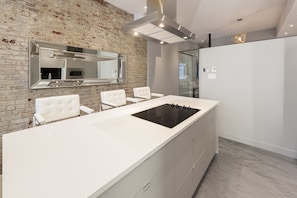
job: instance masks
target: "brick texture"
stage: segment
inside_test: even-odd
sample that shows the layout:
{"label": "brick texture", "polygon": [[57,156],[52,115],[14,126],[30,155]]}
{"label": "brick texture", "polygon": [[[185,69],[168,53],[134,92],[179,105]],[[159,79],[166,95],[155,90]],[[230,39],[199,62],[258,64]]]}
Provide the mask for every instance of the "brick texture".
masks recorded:
{"label": "brick texture", "polygon": [[[32,117],[35,110],[35,99],[40,97],[71,94],[80,94],[81,105],[86,105],[98,111],[100,102],[99,94],[101,91],[124,88],[128,96],[132,96],[132,87],[145,86],[147,81],[146,46],[146,41],[142,39],[125,34],[120,31],[121,26],[133,20],[133,16],[101,0],[0,0],[1,7],[0,10],[0,113],[1,155],[2,153],[2,135],[11,132],[32,127]],[[126,78],[125,84],[51,89],[29,90],[29,77],[28,47],[30,39],[45,41],[102,50],[122,53],[128,56],[128,60]]]}

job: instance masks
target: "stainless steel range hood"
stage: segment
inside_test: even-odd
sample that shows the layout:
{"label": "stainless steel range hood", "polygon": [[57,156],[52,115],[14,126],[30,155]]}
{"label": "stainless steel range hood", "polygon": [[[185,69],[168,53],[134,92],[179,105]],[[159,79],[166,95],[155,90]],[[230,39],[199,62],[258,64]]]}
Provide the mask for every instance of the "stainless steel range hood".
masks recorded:
{"label": "stainless steel range hood", "polygon": [[136,20],[131,23],[124,25],[121,30],[125,33],[130,32],[134,33],[136,32],[150,39],[161,41],[167,43],[174,43],[184,41],[190,39],[196,39],[196,34],[188,30],[179,24],[175,22],[176,8],[176,0],[147,0],[147,16]]}

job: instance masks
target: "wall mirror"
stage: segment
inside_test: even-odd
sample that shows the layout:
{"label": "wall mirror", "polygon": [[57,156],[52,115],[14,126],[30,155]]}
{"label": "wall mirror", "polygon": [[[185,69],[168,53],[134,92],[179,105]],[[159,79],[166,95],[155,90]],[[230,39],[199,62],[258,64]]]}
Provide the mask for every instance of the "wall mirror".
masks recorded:
{"label": "wall mirror", "polygon": [[31,40],[29,44],[29,86],[31,89],[52,88],[80,86],[85,86],[106,84],[125,83],[125,76],[127,57],[124,55],[117,53],[104,51],[57,44],[40,41]]}

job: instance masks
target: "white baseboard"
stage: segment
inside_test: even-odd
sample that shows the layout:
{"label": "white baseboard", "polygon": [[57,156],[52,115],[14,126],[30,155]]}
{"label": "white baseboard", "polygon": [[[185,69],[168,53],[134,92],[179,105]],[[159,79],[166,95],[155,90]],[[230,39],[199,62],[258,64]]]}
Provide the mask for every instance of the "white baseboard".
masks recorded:
{"label": "white baseboard", "polygon": [[282,147],[275,145],[270,144],[252,139],[245,138],[228,134],[226,133],[219,133],[219,137],[225,138],[231,140],[248,145],[272,152],[286,156],[297,159],[297,151]]}

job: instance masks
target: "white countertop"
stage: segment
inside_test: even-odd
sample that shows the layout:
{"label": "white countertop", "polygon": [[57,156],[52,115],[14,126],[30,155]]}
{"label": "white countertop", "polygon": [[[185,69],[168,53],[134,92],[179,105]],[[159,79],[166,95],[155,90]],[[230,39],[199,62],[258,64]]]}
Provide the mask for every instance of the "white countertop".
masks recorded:
{"label": "white countertop", "polygon": [[[215,101],[176,96],[167,96],[160,98],[129,105],[105,111],[83,116],[3,135],[3,197],[8,198],[30,197],[31,198],[48,198],[69,197],[74,198],[91,197],[95,197],[99,195],[136,167],[187,128],[190,124],[199,119],[207,112],[219,103]],[[200,109],[200,111],[173,128],[168,128],[130,115],[160,105],[170,103],[189,106]]]}

